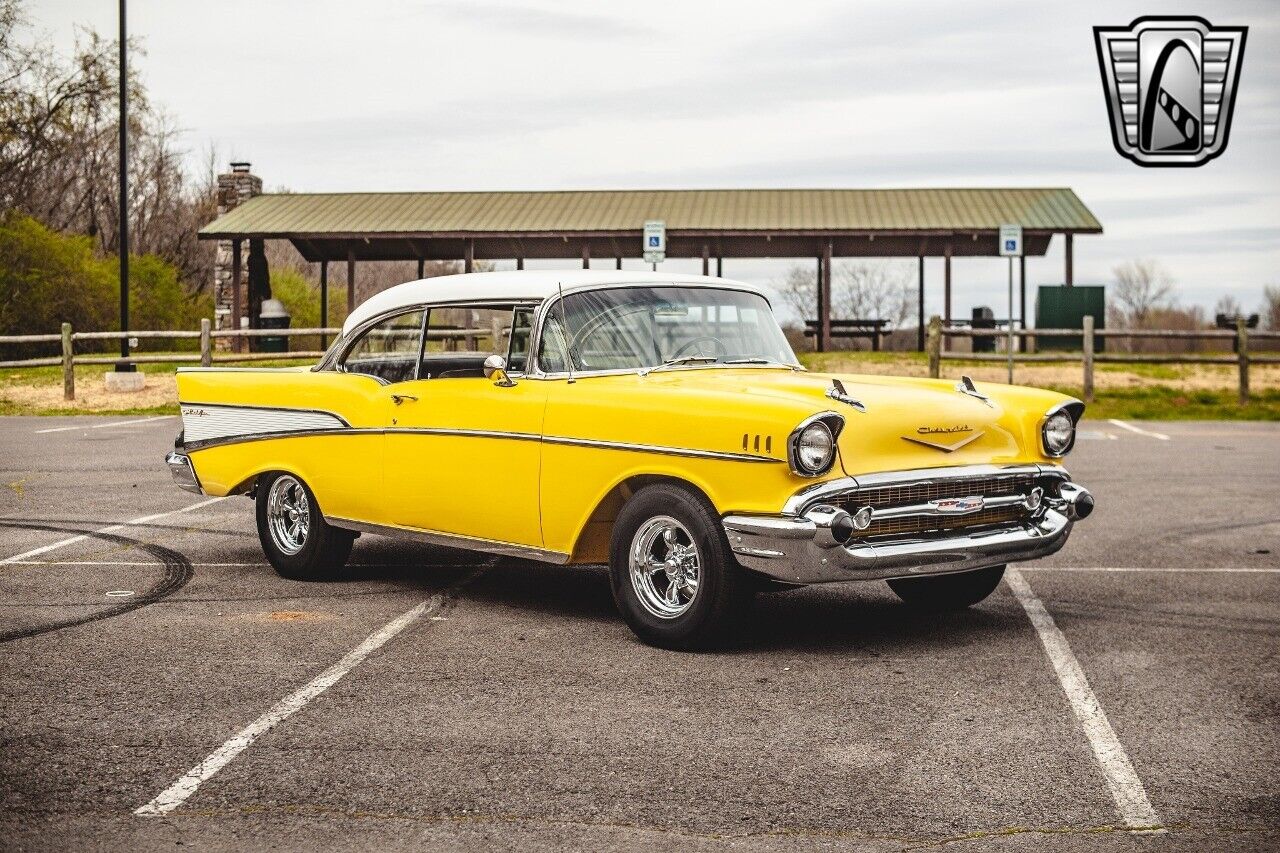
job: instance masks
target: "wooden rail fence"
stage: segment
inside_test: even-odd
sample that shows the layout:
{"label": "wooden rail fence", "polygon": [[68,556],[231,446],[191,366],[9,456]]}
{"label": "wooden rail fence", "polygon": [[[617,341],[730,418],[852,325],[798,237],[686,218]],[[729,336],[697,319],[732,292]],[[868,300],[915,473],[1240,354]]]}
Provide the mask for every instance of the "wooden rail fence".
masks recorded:
{"label": "wooden rail fence", "polygon": [[[1085,403],[1094,401],[1094,366],[1099,363],[1161,364],[1205,364],[1238,365],[1238,397],[1242,404],[1249,401],[1249,364],[1280,364],[1280,356],[1249,353],[1249,339],[1280,340],[1280,331],[1250,331],[1242,318],[1234,331],[1225,329],[1183,330],[1157,330],[1095,329],[1093,316],[1085,316],[1082,329],[1042,329],[1008,330],[944,327],[940,317],[934,315],[928,325],[927,344],[929,375],[939,379],[943,360],[987,361],[1004,363],[1010,360],[1010,353],[967,353],[944,349],[945,338],[993,337],[998,339],[1027,338],[1081,338],[1082,352],[1028,353],[1013,353],[1012,362],[1019,363],[1079,362],[1082,367],[1082,386]],[[1218,339],[1234,342],[1235,352],[1231,355],[1169,354],[1124,354],[1096,352],[1096,339],[1111,338],[1184,339]]]}
{"label": "wooden rail fence", "polygon": [[[199,353],[139,354],[131,355],[129,360],[136,363],[196,363],[206,367],[219,363],[228,363],[312,358],[318,359],[326,353],[322,350],[271,352],[214,352],[213,341],[220,338],[243,339],[258,337],[338,336],[341,332],[340,328],[212,330],[210,320],[202,318],[200,330],[74,332],[70,323],[62,323],[61,334],[39,334],[0,336],[0,345],[13,344],[61,343],[61,356],[0,361],[0,369],[9,369],[61,365],[63,370],[64,400],[75,400],[75,383],[74,368],[78,365],[110,365],[119,361],[119,355],[75,355],[75,342],[80,341],[119,340],[123,338],[146,340],[199,340]],[[470,328],[428,330],[427,339],[442,341],[451,348],[461,343],[472,349],[478,339],[506,333],[507,329],[496,326],[492,329]]]}

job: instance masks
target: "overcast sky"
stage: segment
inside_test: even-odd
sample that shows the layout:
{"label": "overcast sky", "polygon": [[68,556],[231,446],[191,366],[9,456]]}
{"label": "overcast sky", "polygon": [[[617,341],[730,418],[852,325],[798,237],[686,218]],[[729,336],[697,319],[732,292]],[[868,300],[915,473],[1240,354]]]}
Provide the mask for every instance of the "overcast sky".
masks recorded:
{"label": "overcast sky", "polygon": [[[1250,26],[1229,148],[1221,158],[1196,169],[1143,169],[1121,158],[1112,148],[1091,26],[1126,25],[1139,15],[1186,13],[1186,6],[1165,3],[883,2],[534,2],[351,0],[131,0],[130,31],[143,39],[147,55],[136,60],[154,100],[173,114],[195,156],[213,146],[223,161],[247,158],[269,187],[301,191],[670,188],[1071,186],[1103,224],[1105,235],[1076,239],[1076,283],[1106,283],[1116,262],[1157,257],[1177,279],[1181,302],[1209,305],[1229,291],[1255,311],[1264,284],[1280,282],[1280,2],[1216,2],[1203,11],[1214,24]],[[27,10],[59,48],[70,48],[77,24],[115,33],[117,4],[108,0],[34,0]],[[976,303],[1003,307],[1006,268],[999,260],[962,259],[954,263],[957,316]],[[1063,246],[1056,240],[1045,258],[1028,259],[1029,284],[1061,282]],[[786,267],[782,261],[730,261],[724,274],[767,284]],[[941,308],[941,262],[928,268],[930,311]],[[692,269],[692,262],[668,262],[670,270]]]}

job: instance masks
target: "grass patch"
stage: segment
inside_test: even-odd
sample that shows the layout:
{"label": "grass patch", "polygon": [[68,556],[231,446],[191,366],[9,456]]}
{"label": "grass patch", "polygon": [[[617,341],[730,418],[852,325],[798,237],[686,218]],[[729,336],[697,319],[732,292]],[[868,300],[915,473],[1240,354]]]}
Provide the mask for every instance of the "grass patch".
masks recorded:
{"label": "grass patch", "polygon": [[[1094,402],[1088,405],[1086,416],[1091,419],[1176,420],[1238,420],[1261,421],[1280,420],[1280,391],[1268,390],[1253,393],[1248,404],[1240,405],[1235,391],[1184,390],[1155,385],[1143,388],[1117,389],[1096,393]],[[1081,393],[1080,387],[1057,387],[1052,389],[1078,398]]]}

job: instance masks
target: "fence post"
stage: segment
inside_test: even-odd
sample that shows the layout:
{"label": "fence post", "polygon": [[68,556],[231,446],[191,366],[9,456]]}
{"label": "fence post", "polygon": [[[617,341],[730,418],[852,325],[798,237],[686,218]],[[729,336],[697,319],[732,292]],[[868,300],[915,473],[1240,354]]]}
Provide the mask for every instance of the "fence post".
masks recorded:
{"label": "fence post", "polygon": [[1082,358],[1083,364],[1083,400],[1087,403],[1092,403],[1094,399],[1094,354],[1095,350],[1094,317],[1086,314],[1083,318]]}
{"label": "fence post", "polygon": [[73,402],[75,398],[74,377],[74,358],[72,325],[64,321],[61,326],[62,364],[64,387],[64,400]]}
{"label": "fence post", "polygon": [[1236,342],[1239,377],[1239,404],[1244,405],[1250,401],[1249,377],[1248,338],[1246,321],[1243,317],[1237,317],[1237,335]]}
{"label": "fence post", "polygon": [[202,367],[210,367],[212,363],[211,338],[211,321],[207,318],[202,318],[200,330],[200,363]]}
{"label": "fence post", "polygon": [[935,315],[930,318],[928,326],[927,343],[929,374],[930,378],[940,378],[941,351],[942,345],[942,322],[939,316]]}

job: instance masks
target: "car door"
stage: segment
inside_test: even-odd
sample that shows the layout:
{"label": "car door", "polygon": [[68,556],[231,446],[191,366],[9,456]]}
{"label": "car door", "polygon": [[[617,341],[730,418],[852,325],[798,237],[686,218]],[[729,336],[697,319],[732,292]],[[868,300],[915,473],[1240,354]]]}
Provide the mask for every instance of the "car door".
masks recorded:
{"label": "car door", "polygon": [[527,379],[513,371],[514,384],[503,386],[484,376],[483,364],[487,355],[512,353],[510,329],[527,329],[528,309],[488,305],[435,307],[430,311],[418,378],[385,387],[387,426],[384,460],[384,478],[395,524],[422,530],[538,548],[543,544],[537,503],[542,421],[546,398],[545,383]]}

